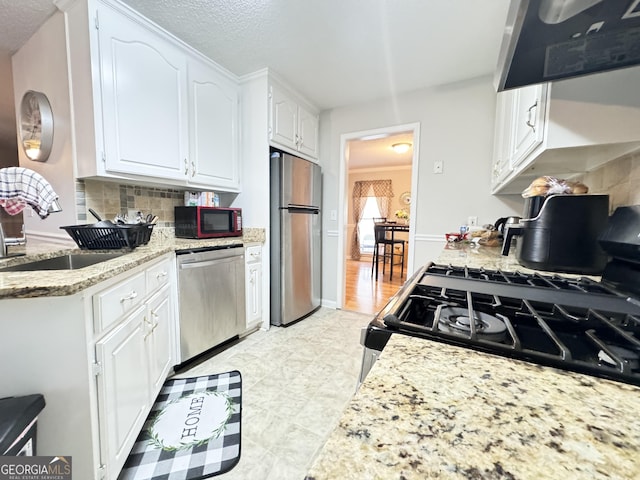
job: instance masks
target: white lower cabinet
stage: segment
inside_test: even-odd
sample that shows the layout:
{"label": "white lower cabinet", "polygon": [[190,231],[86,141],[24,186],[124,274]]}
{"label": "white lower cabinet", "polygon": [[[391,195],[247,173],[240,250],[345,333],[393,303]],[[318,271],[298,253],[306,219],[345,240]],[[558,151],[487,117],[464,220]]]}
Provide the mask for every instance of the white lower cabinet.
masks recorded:
{"label": "white lower cabinet", "polygon": [[245,268],[246,328],[250,329],[258,325],[262,320],[262,309],[263,305],[262,298],[262,248],[260,244],[246,247],[245,262]]}
{"label": "white lower cabinet", "polygon": [[72,295],[19,299],[0,299],[0,363],[5,366],[0,384],[0,397],[42,393],[47,404],[38,417],[38,455],[73,456],[73,477],[85,480],[116,480],[145,421],[160,389],[175,363],[175,309],[176,289],[175,254],[169,253]]}
{"label": "white lower cabinet", "polygon": [[174,359],[172,353],[172,319],[169,286],[167,285],[149,300],[145,322],[145,352],[149,375],[149,398],[152,405],[165,380],[174,364]]}
{"label": "white lower cabinet", "polygon": [[147,362],[145,355],[145,328],[146,306],[142,306],[128,317],[104,338],[96,343],[98,409],[100,426],[101,459],[107,470],[107,478],[116,478],[128,455],[131,447],[143,425],[150,406],[149,401]]}
{"label": "white lower cabinet", "polygon": [[96,344],[96,366],[98,402],[98,410],[100,422],[101,458],[108,467],[108,478],[116,478],[126,460],[131,448],[141,429],[159,391],[173,364],[170,321],[171,317],[169,286],[165,285],[143,305],[128,316],[115,328]]}

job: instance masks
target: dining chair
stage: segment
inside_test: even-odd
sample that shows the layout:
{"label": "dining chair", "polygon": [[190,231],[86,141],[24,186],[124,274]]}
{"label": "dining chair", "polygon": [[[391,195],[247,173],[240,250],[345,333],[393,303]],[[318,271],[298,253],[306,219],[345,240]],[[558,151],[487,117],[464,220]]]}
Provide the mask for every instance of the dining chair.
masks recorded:
{"label": "dining chair", "polygon": [[[378,273],[380,256],[380,247],[382,247],[383,275],[385,274],[387,259],[390,263],[390,280],[392,280],[393,270],[393,266],[395,258],[400,257],[401,273],[401,279],[404,274],[405,245],[406,241],[402,239],[395,239],[392,234],[391,237],[388,236],[389,228],[384,222],[377,222],[374,218],[374,235],[375,241],[372,259],[372,277],[375,273],[375,279],[378,280]],[[396,255],[396,246],[401,246],[401,252]]]}

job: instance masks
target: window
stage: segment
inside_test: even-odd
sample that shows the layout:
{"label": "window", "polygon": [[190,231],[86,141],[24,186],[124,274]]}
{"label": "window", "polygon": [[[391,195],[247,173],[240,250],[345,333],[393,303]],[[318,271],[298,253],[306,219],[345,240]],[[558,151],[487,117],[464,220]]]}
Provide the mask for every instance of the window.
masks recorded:
{"label": "window", "polygon": [[375,197],[367,197],[367,198],[364,208],[362,217],[358,225],[358,232],[360,240],[360,254],[372,254],[375,243],[373,218],[377,218],[381,217],[377,202]]}

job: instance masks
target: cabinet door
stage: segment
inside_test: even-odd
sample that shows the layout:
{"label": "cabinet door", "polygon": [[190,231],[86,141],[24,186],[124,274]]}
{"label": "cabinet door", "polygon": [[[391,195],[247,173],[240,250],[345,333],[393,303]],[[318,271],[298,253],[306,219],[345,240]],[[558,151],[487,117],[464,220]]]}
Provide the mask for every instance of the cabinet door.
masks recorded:
{"label": "cabinet door", "polygon": [[189,91],[190,144],[189,153],[189,183],[193,185],[231,190],[239,190],[240,183],[239,179],[238,88],[212,68],[202,63],[191,61],[189,65],[188,79]]}
{"label": "cabinet door", "polygon": [[309,112],[301,107],[299,107],[298,112],[299,120],[298,137],[298,150],[303,153],[311,157],[316,158],[318,157],[318,117]]}
{"label": "cabinet door", "polygon": [[101,367],[101,371],[97,377],[98,408],[100,432],[101,463],[107,466],[109,479],[115,479],[124,464],[131,448],[144,423],[149,408],[148,379],[144,346],[145,330],[143,326],[146,307],[141,306],[112,332],[96,344],[96,360]]}
{"label": "cabinet door", "polygon": [[169,290],[169,286],[165,285],[160,291],[149,300],[145,320],[145,347],[149,368],[149,396],[151,405],[154,401],[173,365],[171,330],[171,306]]}
{"label": "cabinet door", "polygon": [[494,140],[493,167],[491,179],[493,188],[499,187],[500,182],[511,172],[510,163],[510,159],[512,135],[512,91],[505,91],[497,93],[496,114]]}
{"label": "cabinet door", "polygon": [[270,139],[284,146],[297,150],[298,108],[297,104],[285,94],[277,88],[272,87],[271,94],[271,116]]}
{"label": "cabinet door", "polygon": [[106,6],[101,6],[98,12],[102,96],[105,167],[108,172],[142,175],[150,177],[185,180],[184,165],[187,152],[187,127],[186,62],[184,55],[176,48],[139,24]]}
{"label": "cabinet door", "polygon": [[248,327],[262,319],[262,267],[260,263],[246,265],[246,321],[247,327]]}
{"label": "cabinet door", "polygon": [[516,167],[523,162],[526,158],[537,146],[541,144],[544,138],[544,126],[546,103],[546,85],[535,85],[517,89],[513,91],[513,135],[511,161],[512,167]]}

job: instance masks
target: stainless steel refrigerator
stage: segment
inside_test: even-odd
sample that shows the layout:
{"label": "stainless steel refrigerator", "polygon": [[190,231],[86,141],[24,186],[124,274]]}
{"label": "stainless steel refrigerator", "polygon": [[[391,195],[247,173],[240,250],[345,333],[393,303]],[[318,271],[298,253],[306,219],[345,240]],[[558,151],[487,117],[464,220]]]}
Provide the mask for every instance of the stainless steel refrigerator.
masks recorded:
{"label": "stainless steel refrigerator", "polygon": [[271,191],[271,236],[270,240],[271,282],[271,325],[285,325],[305,317],[320,307],[321,290],[321,170],[318,164],[278,151],[273,151],[271,155],[270,183]]}

